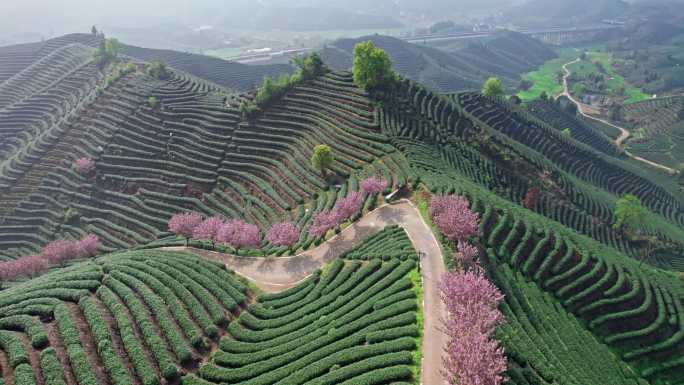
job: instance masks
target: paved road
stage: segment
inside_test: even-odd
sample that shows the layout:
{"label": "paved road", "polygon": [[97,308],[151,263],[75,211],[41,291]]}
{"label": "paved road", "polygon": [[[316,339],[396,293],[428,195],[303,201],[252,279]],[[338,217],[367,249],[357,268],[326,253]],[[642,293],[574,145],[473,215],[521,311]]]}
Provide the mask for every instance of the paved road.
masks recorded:
{"label": "paved road", "polygon": [[425,385],[438,385],[446,383],[440,371],[442,364],[442,357],[446,344],[447,338],[441,330],[441,323],[445,316],[445,310],[440,298],[439,285],[440,278],[446,271],[442,257],[441,248],[430,228],[423,220],[417,208],[408,201],[402,201],[397,204],[383,206],[369,213],[334,237],[318,247],[293,257],[263,258],[246,258],[194,249],[187,249],[183,247],[166,248],[172,250],[187,250],[224,263],[227,267],[248,278],[265,291],[277,292],[293,286],[344,252],[358,245],[360,241],[390,225],[398,225],[405,229],[416,250],[424,254],[420,261],[424,295],[423,302],[424,315],[423,354],[423,361],[421,365],[421,383]]}
{"label": "paved road", "polygon": [[621,149],[630,157],[636,160],[647,164],[651,166],[665,171],[670,174],[675,175],[679,173],[679,171],[658,163],[649,160],[635,155],[626,150],[624,143],[631,135],[630,131],[622,127],[616,125],[606,120],[594,117],[584,112],[583,108],[584,104],[576,100],[569,91],[568,79],[571,75],[571,71],[567,67],[581,60],[578,58],[563,65],[564,74],[563,81],[564,90],[561,96],[565,96],[570,100],[577,105],[579,113],[587,118],[591,119],[618,129],[621,133],[619,137],[615,140],[615,144]]}

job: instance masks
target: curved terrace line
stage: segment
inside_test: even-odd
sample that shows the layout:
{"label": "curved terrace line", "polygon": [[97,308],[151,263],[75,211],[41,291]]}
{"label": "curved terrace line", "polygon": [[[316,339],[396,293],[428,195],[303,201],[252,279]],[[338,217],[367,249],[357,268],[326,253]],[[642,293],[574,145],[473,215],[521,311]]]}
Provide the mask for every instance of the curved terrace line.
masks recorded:
{"label": "curved terrace line", "polygon": [[223,263],[230,269],[254,282],[260,288],[269,292],[278,292],[294,286],[319,269],[345,252],[355,247],[365,239],[391,225],[398,225],[405,230],[414,247],[420,255],[420,269],[423,285],[423,302],[424,324],[422,348],[421,384],[437,385],[446,383],[440,370],[447,339],[441,328],[441,323],[446,313],[440,297],[439,280],[446,271],[442,255],[441,247],[430,227],[426,224],[417,208],[409,200],[401,200],[398,204],[384,205],[365,215],[334,237],[315,248],[291,257],[263,258],[241,257],[187,247],[169,247],[163,249],[189,251]]}

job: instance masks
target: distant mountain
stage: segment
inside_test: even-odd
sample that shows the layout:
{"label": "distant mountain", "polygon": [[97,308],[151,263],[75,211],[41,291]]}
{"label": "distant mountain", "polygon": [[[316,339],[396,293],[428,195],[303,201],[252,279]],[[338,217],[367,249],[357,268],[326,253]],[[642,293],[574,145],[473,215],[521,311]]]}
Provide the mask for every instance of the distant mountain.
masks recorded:
{"label": "distant mountain", "polygon": [[564,25],[576,23],[584,23],[600,21],[607,18],[613,18],[626,15],[630,8],[630,3],[622,0],[576,0],[570,1],[548,0],[530,0],[530,1],[518,7],[513,8],[506,12],[506,18],[518,24],[527,25],[542,24],[547,25],[551,23],[557,25]]}
{"label": "distant mountain", "polygon": [[437,90],[448,92],[479,89],[484,79],[493,75],[500,77],[510,87],[516,86],[521,74],[537,67],[542,63],[555,57],[554,51],[544,44],[523,34],[507,31],[490,38],[471,42],[460,48],[447,51],[427,46],[409,43],[396,38],[379,35],[366,36],[356,39],[340,39],[322,50],[323,59],[334,69],[347,69],[351,67],[353,47],[359,42],[371,40],[378,46],[386,50],[392,59],[395,69],[403,75]]}

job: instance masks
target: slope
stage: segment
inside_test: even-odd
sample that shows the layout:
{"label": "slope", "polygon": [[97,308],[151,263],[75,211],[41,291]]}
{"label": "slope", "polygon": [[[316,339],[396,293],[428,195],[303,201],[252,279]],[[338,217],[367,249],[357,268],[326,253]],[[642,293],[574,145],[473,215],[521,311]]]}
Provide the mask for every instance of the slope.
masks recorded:
{"label": "slope", "polygon": [[488,76],[500,76],[510,88],[518,85],[520,75],[533,69],[555,56],[554,52],[542,43],[522,34],[511,32],[503,32],[490,38],[454,47],[444,44],[435,47],[408,43],[395,38],[379,35],[368,36],[355,39],[341,39],[325,47],[322,51],[323,58],[335,69],[342,70],[351,68],[353,47],[359,42],[369,40],[387,51],[391,58],[397,71],[407,78],[414,80],[439,91],[448,92],[478,89]]}

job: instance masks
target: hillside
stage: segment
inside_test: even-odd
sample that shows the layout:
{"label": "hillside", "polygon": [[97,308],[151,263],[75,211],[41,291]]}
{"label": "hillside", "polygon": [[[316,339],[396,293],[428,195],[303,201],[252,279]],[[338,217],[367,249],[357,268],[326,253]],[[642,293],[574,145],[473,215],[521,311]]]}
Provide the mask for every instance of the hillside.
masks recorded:
{"label": "hillside", "polygon": [[479,89],[484,79],[490,76],[499,76],[505,81],[506,85],[513,88],[518,85],[521,74],[531,71],[555,56],[554,52],[542,43],[524,35],[512,32],[503,32],[490,39],[484,39],[469,43],[464,46],[460,43],[455,46],[449,43],[439,43],[434,47],[409,43],[392,37],[377,35],[363,37],[356,39],[341,39],[325,47],[322,52],[325,61],[333,68],[343,71],[352,67],[353,48],[358,42],[370,40],[388,52],[394,64],[396,70],[404,76],[439,91],[450,92]]}
{"label": "hillside", "polygon": [[[0,372],[5,384],[84,384],[164,384],[207,385],[211,383],[290,384],[417,384],[440,371],[441,359],[419,359],[444,352],[434,323],[441,319],[439,277],[452,263],[452,244],[431,225],[426,201],[439,194],[461,194],[479,216],[479,234],[474,239],[488,277],[506,295],[500,309],[508,321],[496,333],[507,354],[509,384],[680,384],[684,379],[684,285],[684,196],[676,179],[627,159],[599,129],[550,102],[537,102],[523,108],[473,92],[439,94],[413,80],[403,78],[386,91],[369,93],[356,86],[351,73],[341,69],[297,85],[254,115],[242,115],[239,105],[254,95],[237,93],[209,77],[212,58],[192,67],[192,75],[172,62],[169,79],[158,80],[136,67],[114,73],[98,69],[91,60],[93,43],[68,41],[0,48],[0,135],[0,262],[36,254],[52,240],[100,236],[103,256],[56,266],[44,275],[0,284]],[[264,234],[273,224],[288,220],[299,226],[299,237],[291,246],[278,246],[264,238],[258,247],[235,249],[198,240],[187,243],[169,232],[168,221],[175,214],[189,211],[208,216],[245,219]],[[339,229],[317,236],[310,232],[315,217],[360,189],[362,179],[380,175],[399,201],[364,193],[360,205]],[[636,195],[647,209],[638,237],[614,228],[616,201],[625,194]],[[310,165],[313,147],[323,142],[331,147],[335,158],[325,176]],[[88,156],[96,163],[91,174],[75,171],[74,160]],[[402,72],[418,67],[398,58],[396,65]],[[219,72],[222,79],[243,79],[233,73]],[[536,189],[538,199],[521,204]],[[260,293],[259,287],[275,288],[274,293]]]}

